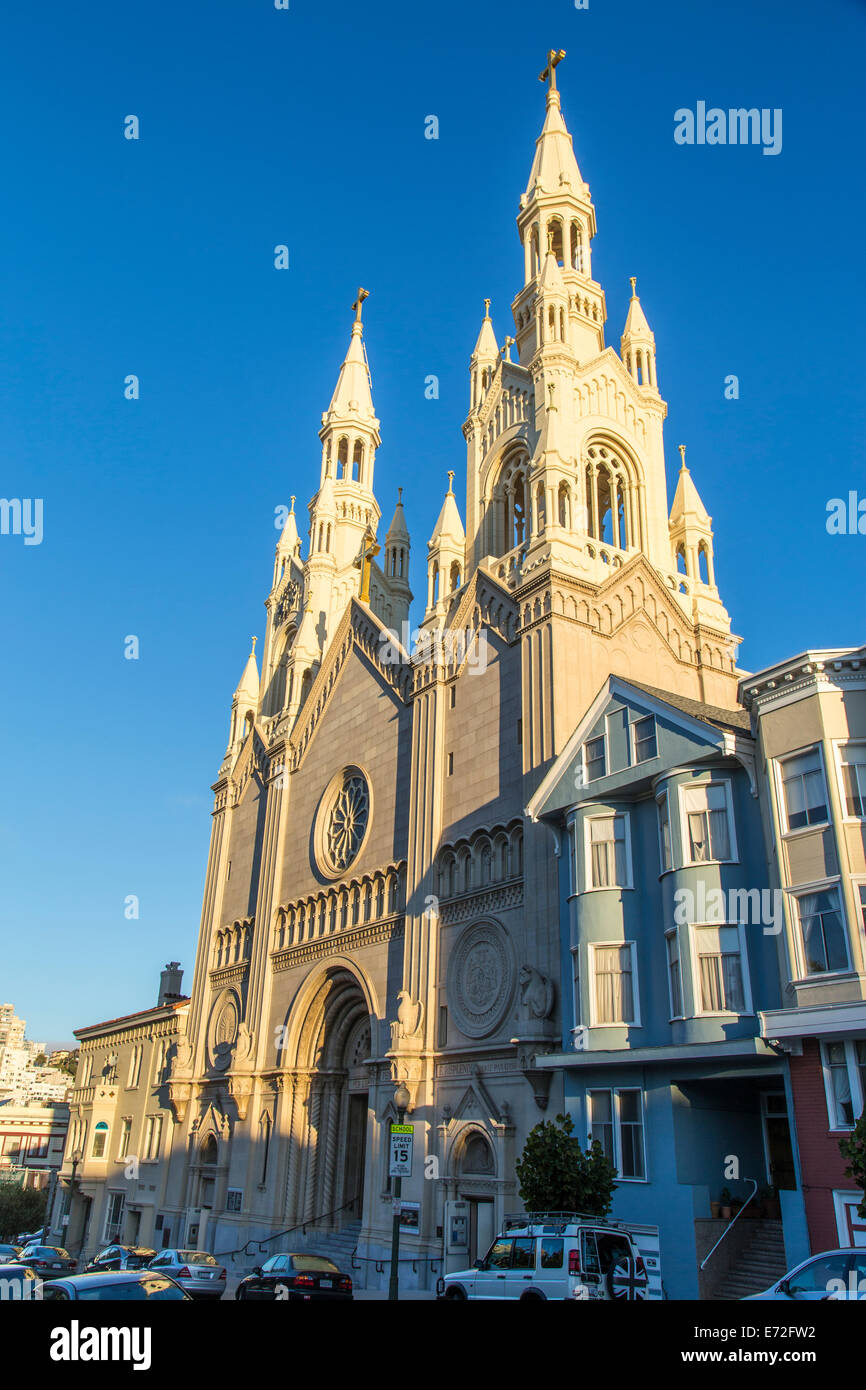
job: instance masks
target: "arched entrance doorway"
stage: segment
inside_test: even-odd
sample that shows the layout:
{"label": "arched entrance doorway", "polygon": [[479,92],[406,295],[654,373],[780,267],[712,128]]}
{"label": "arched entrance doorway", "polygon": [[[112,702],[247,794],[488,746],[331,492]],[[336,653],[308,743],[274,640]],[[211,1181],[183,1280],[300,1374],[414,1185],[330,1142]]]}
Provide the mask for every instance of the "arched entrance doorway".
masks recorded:
{"label": "arched entrance doorway", "polygon": [[306,1095],[296,1132],[298,1146],[295,1157],[296,1182],[292,1183],[289,1218],[335,1227],[363,1214],[368,1123],[368,1072],[364,1063],[371,1055],[370,1004],[358,979],[347,967],[330,967],[304,1006],[297,1046],[295,1068]]}
{"label": "arched entrance doorway", "polygon": [[470,1266],[488,1251],[496,1235],[495,1178],[496,1174],[494,1154],[487,1137],[480,1130],[470,1129],[465,1133],[456,1157],[458,1179],[457,1188],[460,1197],[467,1202],[468,1215],[469,1261]]}

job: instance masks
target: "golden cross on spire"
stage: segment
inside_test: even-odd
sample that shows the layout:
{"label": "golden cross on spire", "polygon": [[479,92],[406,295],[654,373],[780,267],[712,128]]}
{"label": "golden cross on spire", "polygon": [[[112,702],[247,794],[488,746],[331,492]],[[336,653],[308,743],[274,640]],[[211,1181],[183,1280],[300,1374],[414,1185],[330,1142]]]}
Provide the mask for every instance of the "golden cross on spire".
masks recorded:
{"label": "golden cross on spire", "polygon": [[370,597],[370,575],[373,558],[381,552],[369,527],[365,531],[360,552],[353,563],[361,572],[361,578],[359,596],[361,602],[369,605]]}
{"label": "golden cross on spire", "polygon": [[255,656],[255,651],[257,640],[257,636],[253,635],[251,641],[252,639],[252,645],[251,656]]}
{"label": "golden cross on spire", "polygon": [[455,472],[452,470],[447,471],[447,476],[449,481],[448,494],[452,493],[453,489],[453,480],[455,476]]}
{"label": "golden cross on spire", "polygon": [[490,318],[489,311],[491,302],[491,298],[484,298],[485,312],[485,318]]}
{"label": "golden cross on spire", "polygon": [[547,56],[547,65],[541,74],[539,74],[539,80],[543,82],[548,81],[550,90],[556,90],[556,77],[555,70],[557,65],[565,58],[566,54],[565,50],[549,50]]}
{"label": "golden cross on spire", "polygon": [[351,308],[355,311],[355,322],[360,323],[362,314],[362,307],[364,300],[368,297],[370,292],[360,286],[357,292],[357,296]]}
{"label": "golden cross on spire", "polygon": [[681,458],[681,469],[686,469],[685,455],[686,457],[686,446],[682,443],[678,448]]}
{"label": "golden cross on spire", "polygon": [[630,279],[631,290],[633,299],[637,297],[636,294],[636,277],[632,276]]}
{"label": "golden cross on spire", "polygon": [[291,495],[291,507],[290,512],[293,513],[296,499],[296,495]]}

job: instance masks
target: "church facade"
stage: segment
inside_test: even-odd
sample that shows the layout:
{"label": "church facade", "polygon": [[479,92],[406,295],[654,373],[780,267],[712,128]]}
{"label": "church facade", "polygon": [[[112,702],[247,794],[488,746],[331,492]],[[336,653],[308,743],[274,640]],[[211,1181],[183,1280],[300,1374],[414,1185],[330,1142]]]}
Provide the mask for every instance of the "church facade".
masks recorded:
{"label": "church facade", "polygon": [[546,71],[546,114],[517,214],[520,286],[511,306],[514,325],[501,343],[487,307],[471,359],[464,512],[450,483],[427,548],[428,584],[419,638],[409,650],[409,532],[401,501],[383,539],[373,477],[381,430],[371,395],[360,290],[347,353],[321,427],[320,485],[310,504],[306,546],[292,510],[277,544],[261,658],[251,653],[232,701],[229,742],[214,788],[213,822],[193,983],[166,1084],[174,1125],[166,1140],[165,1222],[223,1257],[271,1254],[301,1224],[357,1231],[358,1282],[375,1283],[390,1244],[392,1205],[386,1141],[398,1082],[408,1087],[414,1136],[414,1175],[403,1183],[402,1286],[422,1285],[485,1250],[504,1214],[520,1207],[513,1167],[530,1128],[563,1107],[562,1074],[537,1060],[560,1049],[566,1010],[561,986],[558,839],[525,809],[609,676],[625,677],[721,711],[737,709],[736,637],[715,583],[711,522],[682,456],[675,498],[669,506],[655,340],[633,285],[618,351],[605,340],[606,300],[591,266],[597,216],[565,126],[553,61]]}

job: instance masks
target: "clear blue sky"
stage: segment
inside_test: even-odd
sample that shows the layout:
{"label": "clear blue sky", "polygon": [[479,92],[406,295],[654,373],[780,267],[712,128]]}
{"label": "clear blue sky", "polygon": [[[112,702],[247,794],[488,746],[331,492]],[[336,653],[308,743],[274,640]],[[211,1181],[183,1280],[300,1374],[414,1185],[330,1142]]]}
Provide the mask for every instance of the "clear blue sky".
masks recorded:
{"label": "clear blue sky", "polygon": [[[862,642],[864,538],[826,535],[826,500],[866,484],[863,465],[863,4],[593,0],[584,12],[567,3],[319,3],[297,0],[283,13],[266,0],[159,0],[132,5],[44,2],[5,12],[0,50],[4,212],[0,221],[0,494],[45,499],[43,545],[1,536],[4,773],[0,831],[2,927],[0,998],[14,1000],[33,1037],[60,1041],[74,1028],[155,1002],[161,964],[179,957],[191,982],[216,772],[227,740],[229,705],[271,580],[274,508],[296,493],[303,508],[318,484],[318,429],[348,337],[355,286],[368,286],[367,341],[382,437],[375,482],[386,525],[401,483],[414,545],[413,588],[424,595],[424,553],[450,467],[462,478],[469,356],[487,295],[501,342],[523,266],[514,220],[544,112],[539,74],[547,47],[564,47],[563,109],[599,214],[593,268],[608,293],[608,340],[618,347],[632,273],[657,339],[671,496],[681,440],[714,524],[717,578],[750,670],[809,646]],[[783,152],[674,144],[674,110],[707,105],[783,108]],[[133,112],[142,122],[139,142],[123,139],[123,118]],[[273,269],[274,244],[289,244],[291,270]],[[123,660],[123,637],[140,636],[141,660]],[[141,400],[123,400],[126,374],[141,377]],[[723,378],[737,373],[741,399],[724,401]],[[124,896],[140,896],[140,920],[124,920]],[[424,400],[424,377],[440,376],[440,400]],[[426,115],[439,116],[440,140],[423,139]]]}

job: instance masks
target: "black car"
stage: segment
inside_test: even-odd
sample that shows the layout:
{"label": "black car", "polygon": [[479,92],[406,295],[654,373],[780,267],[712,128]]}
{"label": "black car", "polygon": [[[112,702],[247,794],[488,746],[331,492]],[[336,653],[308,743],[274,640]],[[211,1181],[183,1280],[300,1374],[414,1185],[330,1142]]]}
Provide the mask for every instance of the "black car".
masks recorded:
{"label": "black car", "polygon": [[84,1274],[68,1278],[47,1280],[42,1286],[42,1300],[50,1301],[192,1301],[187,1293],[169,1276],[145,1269],[138,1271],[112,1271],[101,1274]]}
{"label": "black car", "polygon": [[345,1274],[327,1257],[304,1252],[275,1254],[262,1266],[255,1269],[239,1283],[235,1297],[240,1300],[301,1301],[344,1301],[353,1299],[352,1279]]}
{"label": "black car", "polygon": [[20,1264],[30,1266],[43,1278],[51,1278],[58,1274],[75,1273],[78,1262],[64,1248],[44,1245],[30,1245],[20,1257]]}
{"label": "black car", "polygon": [[156,1250],[146,1247],[116,1244],[105,1248],[86,1265],[84,1270],[85,1274],[115,1271],[137,1270],[147,1267],[157,1254]]}

